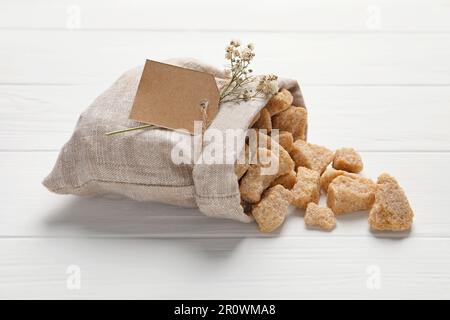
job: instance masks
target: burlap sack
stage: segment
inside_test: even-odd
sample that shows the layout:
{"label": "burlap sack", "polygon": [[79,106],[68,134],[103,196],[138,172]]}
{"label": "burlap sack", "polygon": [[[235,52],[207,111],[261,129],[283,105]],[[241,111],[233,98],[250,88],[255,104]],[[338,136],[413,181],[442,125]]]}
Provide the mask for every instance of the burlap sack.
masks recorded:
{"label": "burlap sack", "polygon": [[[139,123],[128,119],[143,68],[139,67],[125,73],[105,92],[96,99],[80,117],[70,140],[63,146],[53,170],[42,182],[50,191],[61,194],[71,194],[91,196],[108,193],[116,193],[139,201],[156,201],[186,207],[198,207],[201,212],[208,216],[234,219],[244,222],[249,222],[253,219],[245,214],[240,204],[239,186],[232,164],[174,164],[171,160],[171,151],[178,136],[185,134],[161,128],[131,132],[106,137],[106,132],[139,125]],[[228,103],[220,105],[220,111],[207,130],[212,128],[223,130],[228,128],[247,129],[255,115],[264,107],[267,101],[263,99],[257,99],[239,104]],[[223,82],[225,72],[192,59],[176,59],[165,62],[172,64],[213,74],[219,84]],[[294,105],[305,107],[298,83],[293,80],[279,79],[279,87],[288,89],[294,95]]]}

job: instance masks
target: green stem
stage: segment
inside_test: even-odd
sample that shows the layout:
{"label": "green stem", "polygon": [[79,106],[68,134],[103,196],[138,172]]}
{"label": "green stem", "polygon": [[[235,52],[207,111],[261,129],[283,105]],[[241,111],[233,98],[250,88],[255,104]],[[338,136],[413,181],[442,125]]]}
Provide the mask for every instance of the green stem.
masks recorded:
{"label": "green stem", "polygon": [[115,131],[109,132],[104,135],[106,135],[108,136],[131,131],[138,130],[151,127],[154,127],[154,125],[150,124],[146,124],[148,125],[144,125],[136,127],[129,128]]}

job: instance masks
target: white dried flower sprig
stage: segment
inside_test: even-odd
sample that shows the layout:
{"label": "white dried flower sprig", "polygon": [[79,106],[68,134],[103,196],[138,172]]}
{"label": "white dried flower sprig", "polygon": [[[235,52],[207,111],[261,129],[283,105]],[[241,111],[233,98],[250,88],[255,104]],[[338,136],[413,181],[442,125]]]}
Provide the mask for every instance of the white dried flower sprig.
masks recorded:
{"label": "white dried flower sprig", "polygon": [[[250,43],[242,47],[240,42],[236,40],[232,40],[225,50],[225,57],[229,62],[229,67],[226,72],[230,79],[228,83],[223,86],[220,93],[220,103],[248,101],[255,98],[270,97],[278,92],[277,76],[273,75],[268,75],[256,77],[252,75],[253,70],[248,67],[255,56],[254,49],[254,45]],[[249,84],[254,82],[259,81],[255,89],[248,88]]]}

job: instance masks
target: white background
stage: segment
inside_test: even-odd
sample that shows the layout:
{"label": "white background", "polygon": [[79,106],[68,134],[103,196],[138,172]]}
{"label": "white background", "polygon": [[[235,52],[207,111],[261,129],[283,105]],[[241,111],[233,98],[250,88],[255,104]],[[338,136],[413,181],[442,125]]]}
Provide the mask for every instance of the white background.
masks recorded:
{"label": "white background", "polygon": [[[244,1],[129,1],[48,0],[34,1],[1,0],[0,8],[0,298],[450,298],[450,199],[448,190],[450,177],[450,0],[371,1],[362,0]],[[189,55],[219,66],[223,65],[224,47],[231,38],[255,42],[257,56],[253,68],[260,73],[274,73],[299,80],[308,106],[310,123],[309,141],[331,147],[352,146],[361,152],[366,166],[365,175],[374,178],[384,170],[397,177],[407,193],[416,215],[414,227],[410,234],[373,234],[368,228],[366,212],[339,217],[337,229],[330,233],[306,230],[301,212],[294,209],[280,232],[269,235],[260,234],[255,225],[205,218],[197,210],[105,198],[91,199],[50,194],[40,183],[53,166],[59,149],[69,137],[80,112],[124,71],[150,58],[158,60]]]}

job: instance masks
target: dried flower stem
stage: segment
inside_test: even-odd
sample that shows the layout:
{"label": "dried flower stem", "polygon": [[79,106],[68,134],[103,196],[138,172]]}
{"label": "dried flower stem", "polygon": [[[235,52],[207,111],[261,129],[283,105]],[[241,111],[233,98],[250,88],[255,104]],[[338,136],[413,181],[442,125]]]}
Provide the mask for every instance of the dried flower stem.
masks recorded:
{"label": "dried flower stem", "polygon": [[104,135],[106,135],[108,136],[117,134],[131,131],[138,130],[146,128],[154,127],[154,125],[150,124],[146,124],[148,125],[143,125],[120,130],[109,132]]}

